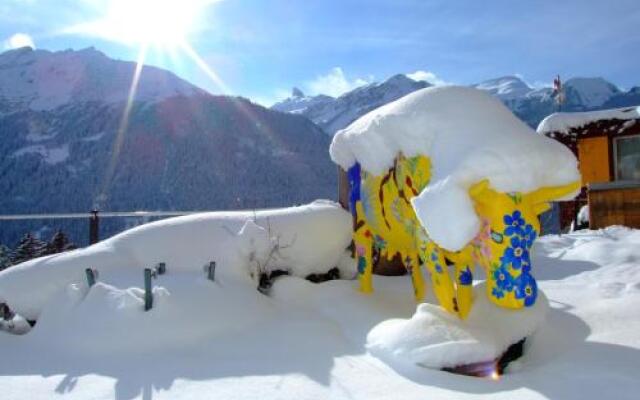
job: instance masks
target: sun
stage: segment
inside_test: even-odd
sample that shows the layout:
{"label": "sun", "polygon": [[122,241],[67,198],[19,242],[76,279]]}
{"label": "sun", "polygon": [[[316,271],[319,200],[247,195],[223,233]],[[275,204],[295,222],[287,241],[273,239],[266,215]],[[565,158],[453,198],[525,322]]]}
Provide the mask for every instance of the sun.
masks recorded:
{"label": "sun", "polygon": [[203,28],[205,21],[202,20],[207,7],[220,0],[109,0],[96,3],[95,13],[99,18],[65,28],[62,32],[73,34],[86,34],[134,46],[143,47],[174,48],[183,44],[194,31]]}
{"label": "sun", "polygon": [[144,46],[153,45],[159,47],[175,47],[186,41],[189,35],[195,27],[197,19],[207,4],[212,2],[205,0],[111,0],[105,19],[112,36],[118,37],[123,41]]}

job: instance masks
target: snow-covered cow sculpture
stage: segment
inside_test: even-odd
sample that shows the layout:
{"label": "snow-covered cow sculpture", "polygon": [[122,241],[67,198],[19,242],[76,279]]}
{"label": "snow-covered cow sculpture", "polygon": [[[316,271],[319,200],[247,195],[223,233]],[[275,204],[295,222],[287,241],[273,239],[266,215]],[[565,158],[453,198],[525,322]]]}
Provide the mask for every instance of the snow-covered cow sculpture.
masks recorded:
{"label": "snow-covered cow sculpture", "polygon": [[530,249],[540,230],[538,215],[548,209],[550,201],[571,197],[581,188],[576,159],[564,146],[538,135],[520,121],[497,100],[478,90],[453,86],[423,89],[371,112],[335,135],[331,149],[332,158],[348,171],[350,190],[349,206],[354,220],[353,236],[361,291],[371,293],[374,257],[401,258],[412,279],[416,300],[423,300],[425,287],[420,269],[423,265],[430,273],[434,292],[442,308],[464,319],[471,309],[474,265],[485,268],[487,278],[486,291],[491,301],[499,306],[515,309],[532,306],[536,301],[537,287],[532,272]]}

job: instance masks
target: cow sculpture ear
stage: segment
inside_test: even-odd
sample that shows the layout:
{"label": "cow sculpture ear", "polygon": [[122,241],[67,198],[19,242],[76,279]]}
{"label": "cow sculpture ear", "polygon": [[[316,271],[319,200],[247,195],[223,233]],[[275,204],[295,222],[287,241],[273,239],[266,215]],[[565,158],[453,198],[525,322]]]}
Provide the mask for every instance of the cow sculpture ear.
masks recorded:
{"label": "cow sculpture ear", "polygon": [[484,179],[472,185],[469,189],[469,195],[474,201],[479,202],[491,191],[489,179]]}
{"label": "cow sculpture ear", "polygon": [[550,203],[546,202],[541,202],[543,203],[538,203],[533,205],[534,213],[537,215],[539,215],[551,209],[551,207]]}

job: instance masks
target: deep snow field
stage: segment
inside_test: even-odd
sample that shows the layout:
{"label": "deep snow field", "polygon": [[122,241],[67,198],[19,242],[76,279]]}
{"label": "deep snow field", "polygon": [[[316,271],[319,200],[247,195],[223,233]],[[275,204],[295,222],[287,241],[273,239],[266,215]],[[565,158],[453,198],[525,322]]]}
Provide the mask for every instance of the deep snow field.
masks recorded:
{"label": "deep snow field", "polygon": [[[353,277],[353,267],[343,250],[350,240],[351,216],[329,202],[318,202],[289,210],[206,214],[169,219],[138,227],[86,249],[25,263],[0,273],[0,298],[24,315],[39,321],[27,335],[14,335],[0,331],[0,399],[326,399],[462,399],[482,397],[500,399],[637,399],[640,392],[640,231],[620,227],[541,237],[534,246],[533,273],[550,304],[543,323],[527,342],[525,357],[516,362],[497,380],[459,376],[386,357],[376,347],[376,334],[391,319],[409,319],[417,312],[409,277],[375,277],[375,293],[367,296],[358,293],[356,280],[344,279],[314,284],[300,277],[338,265],[343,277]],[[166,261],[168,272],[154,280],[154,309],[143,312],[142,269],[161,261]],[[266,265],[271,269],[286,268],[293,274],[276,279],[268,296],[256,291],[255,272]],[[84,278],[84,269],[90,265],[100,271],[98,283],[89,290]],[[208,281],[201,266],[213,259],[218,262],[215,282]],[[479,311],[487,307],[480,292],[476,299]],[[278,255],[268,251],[280,243]]]}

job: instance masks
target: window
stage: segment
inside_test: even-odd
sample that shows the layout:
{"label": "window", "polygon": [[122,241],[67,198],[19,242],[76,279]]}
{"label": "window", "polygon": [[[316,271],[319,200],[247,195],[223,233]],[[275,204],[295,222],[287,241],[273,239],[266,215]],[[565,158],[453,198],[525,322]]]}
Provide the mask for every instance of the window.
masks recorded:
{"label": "window", "polygon": [[616,180],[640,180],[640,135],[635,135],[633,136],[614,138],[614,148],[615,170]]}

